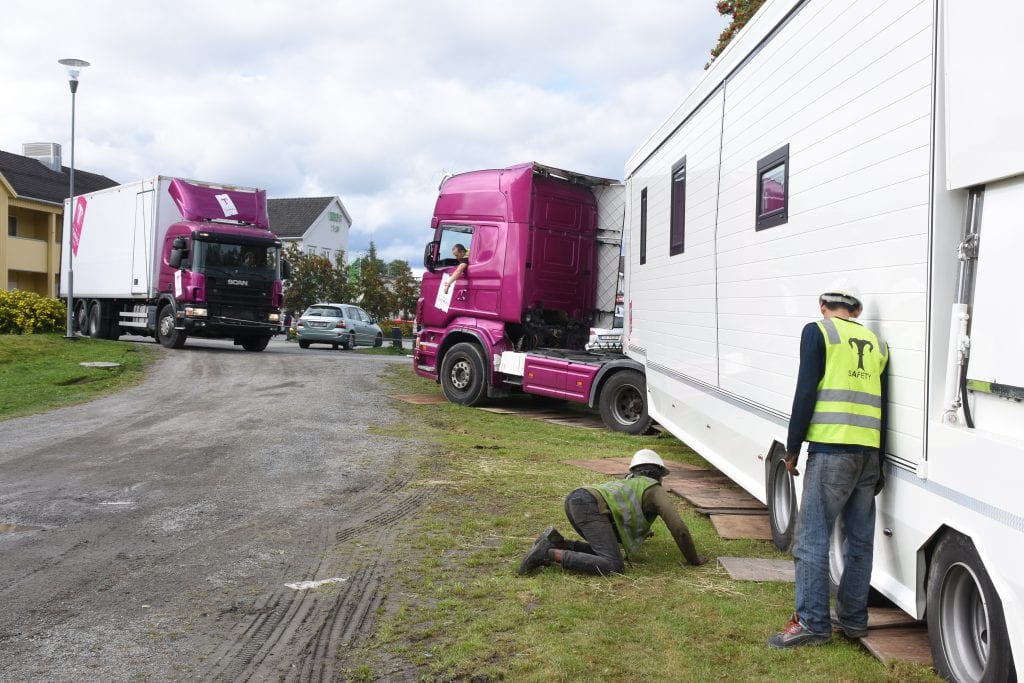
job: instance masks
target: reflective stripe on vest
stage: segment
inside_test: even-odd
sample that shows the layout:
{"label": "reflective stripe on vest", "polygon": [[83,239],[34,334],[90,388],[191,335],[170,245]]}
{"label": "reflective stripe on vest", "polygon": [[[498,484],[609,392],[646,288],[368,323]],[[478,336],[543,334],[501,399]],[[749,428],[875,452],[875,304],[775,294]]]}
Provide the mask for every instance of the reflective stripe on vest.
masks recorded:
{"label": "reflective stripe on vest", "polygon": [[814,412],[806,437],[807,441],[823,443],[859,445],[877,448],[880,444],[882,408],[881,389],[881,374],[888,362],[888,348],[871,331],[859,324],[839,318],[830,318],[816,322],[826,341],[825,373],[819,384]]}
{"label": "reflective stripe on vest", "polygon": [[635,476],[620,480],[616,480],[591,486],[599,492],[605,500],[612,515],[619,537],[628,557],[632,557],[639,549],[650,528],[642,509],[643,492],[659,482],[647,477]]}

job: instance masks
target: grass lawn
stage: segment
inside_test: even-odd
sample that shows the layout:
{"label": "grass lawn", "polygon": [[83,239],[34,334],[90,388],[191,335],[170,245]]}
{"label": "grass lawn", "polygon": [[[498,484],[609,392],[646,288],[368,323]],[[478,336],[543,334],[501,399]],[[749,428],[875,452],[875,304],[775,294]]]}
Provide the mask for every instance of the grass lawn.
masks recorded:
{"label": "grass lawn", "polygon": [[[673,437],[629,437],[601,430],[584,430],[445,404],[419,405],[396,404],[406,417],[402,424],[379,433],[426,440],[432,445],[421,459],[416,484],[435,491],[428,508],[418,516],[409,535],[402,540],[391,612],[379,616],[377,633],[359,656],[364,664],[348,674],[352,679],[387,680],[389,652],[428,668],[431,680],[513,681],[695,681],[699,680],[916,681],[938,680],[929,669],[908,664],[885,667],[858,644],[839,635],[828,646],[776,652],[766,648],[765,637],[782,629],[794,606],[793,584],[734,582],[713,558],[721,555],[782,558],[770,542],[721,540],[710,523],[679,498],[678,507],[701,552],[713,559],[701,568],[687,566],[663,523],[659,521],[638,562],[627,566],[626,575],[604,578],[586,577],[548,568],[528,577],[515,576],[516,566],[539,532],[552,523],[568,536],[574,536],[563,512],[563,497],[575,487],[602,480],[603,475],[562,464],[570,459],[630,456],[639,447],[652,447],[665,458],[707,466],[699,456]],[[414,376],[409,366],[400,364],[388,370],[389,394],[440,393],[438,385]]]}
{"label": "grass lawn", "polygon": [[[0,335],[0,420],[44,411],[89,400],[136,384],[143,379],[145,368],[153,357],[153,350],[144,345],[87,338],[66,339],[60,334],[32,334],[28,335]],[[101,361],[120,363],[119,367],[111,369],[83,367],[79,363]]]}

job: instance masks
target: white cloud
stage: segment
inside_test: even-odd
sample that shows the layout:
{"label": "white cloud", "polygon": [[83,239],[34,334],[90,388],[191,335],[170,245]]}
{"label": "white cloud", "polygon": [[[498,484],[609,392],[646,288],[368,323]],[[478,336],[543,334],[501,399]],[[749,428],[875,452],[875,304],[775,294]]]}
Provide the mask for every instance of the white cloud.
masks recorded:
{"label": "white cloud", "polygon": [[22,142],[57,141],[68,150],[70,107],[68,87],[56,59],[68,56],[89,59],[76,100],[76,166],[126,182],[159,173],[266,188],[270,196],[339,195],[354,218],[350,249],[364,249],[372,238],[383,256],[419,262],[439,181],[443,174],[534,160],[597,175],[621,178],[624,162],[694,85],[723,25],[712,0],[588,1],[492,3],[449,0],[360,3],[199,1],[147,3],[8,0],[0,30],[0,87],[5,103],[0,110],[0,149],[20,153]]}

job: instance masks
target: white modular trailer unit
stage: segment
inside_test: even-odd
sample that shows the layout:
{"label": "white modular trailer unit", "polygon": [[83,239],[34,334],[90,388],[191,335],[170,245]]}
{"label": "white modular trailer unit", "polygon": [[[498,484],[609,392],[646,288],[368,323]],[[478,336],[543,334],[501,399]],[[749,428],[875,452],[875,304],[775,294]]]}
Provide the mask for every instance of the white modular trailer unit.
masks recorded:
{"label": "white modular trailer unit", "polygon": [[1024,24],[1024,3],[1006,0],[978,7],[955,0],[768,0],[679,107],[628,161],[627,353],[645,364],[650,415],[750,492],[768,504],[777,545],[790,542],[800,484],[785,474],[781,459],[797,372],[801,326],[818,315],[817,295],[842,278],[859,285],[866,304],[861,320],[891,345],[886,489],[878,498],[873,586],[915,617],[928,619],[937,665],[951,677],[970,681],[1005,670],[1024,659],[1024,500],[1017,489],[1024,473],[1024,359],[1016,352],[1024,336],[1022,318],[999,310],[1016,299],[1018,256],[1024,243],[1024,102],[1019,88],[1019,27]]}
{"label": "white modular trailer unit", "polygon": [[[73,258],[73,292],[75,299],[147,299],[157,295],[157,277],[163,240],[169,226],[184,219],[168,192],[172,177],[156,177],[122,185],[85,195],[87,201],[79,232],[78,249]],[[68,273],[68,259],[71,252],[67,241],[73,234],[71,222],[72,211],[66,209],[61,272]],[[61,278],[61,296],[67,296],[66,278]]]}

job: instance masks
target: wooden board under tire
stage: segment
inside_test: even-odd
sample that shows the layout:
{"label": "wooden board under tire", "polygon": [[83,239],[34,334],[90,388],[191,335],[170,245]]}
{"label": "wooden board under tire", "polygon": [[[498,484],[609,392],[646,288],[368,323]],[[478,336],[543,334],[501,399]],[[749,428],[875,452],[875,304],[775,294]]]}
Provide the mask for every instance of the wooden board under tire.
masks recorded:
{"label": "wooden board under tire", "polygon": [[897,626],[874,629],[870,627],[870,616],[868,635],[861,639],[861,644],[873,655],[886,665],[895,661],[903,661],[928,666],[933,666],[927,628],[923,623],[912,626]]}
{"label": "wooden board under tire", "polygon": [[741,539],[772,540],[771,528],[766,514],[759,515],[711,514],[710,519],[720,537],[724,539]]}
{"label": "wooden board under tire", "polygon": [[447,403],[447,399],[443,395],[437,394],[430,394],[426,395],[394,395],[388,397],[411,404],[421,405]]}

